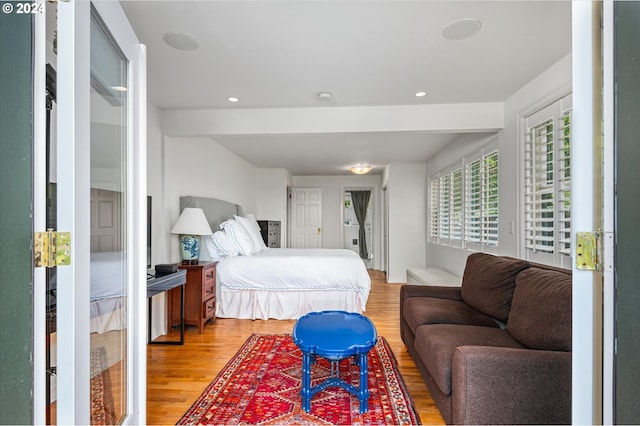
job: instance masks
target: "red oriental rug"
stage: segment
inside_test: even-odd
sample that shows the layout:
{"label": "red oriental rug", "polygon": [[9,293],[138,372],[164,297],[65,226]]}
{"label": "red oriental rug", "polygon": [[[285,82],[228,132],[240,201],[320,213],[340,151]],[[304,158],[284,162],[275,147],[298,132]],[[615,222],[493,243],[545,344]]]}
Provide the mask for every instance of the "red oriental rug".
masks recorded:
{"label": "red oriental rug", "polygon": [[[359,414],[359,402],[357,397],[338,387],[330,387],[315,395],[311,401],[311,413],[302,410],[300,393],[301,383],[302,354],[289,335],[261,335],[253,334],[244,344],[177,424],[238,425],[292,425],[315,425],[319,424],[342,425],[400,425],[421,424],[398,368],[393,353],[385,339],[379,336],[378,341],[368,355],[370,400],[368,413]],[[339,363],[340,378],[358,387],[359,368],[348,358]],[[330,376],[330,363],[319,356],[312,368],[312,385]]]}

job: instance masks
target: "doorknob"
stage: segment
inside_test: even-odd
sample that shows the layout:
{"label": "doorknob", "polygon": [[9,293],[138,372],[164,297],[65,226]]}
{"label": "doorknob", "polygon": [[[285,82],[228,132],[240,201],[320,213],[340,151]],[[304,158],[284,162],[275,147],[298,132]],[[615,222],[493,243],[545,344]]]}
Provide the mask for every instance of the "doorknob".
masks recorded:
{"label": "doorknob", "polygon": [[318,226],[317,230],[318,236],[321,232],[321,228],[319,227]]}

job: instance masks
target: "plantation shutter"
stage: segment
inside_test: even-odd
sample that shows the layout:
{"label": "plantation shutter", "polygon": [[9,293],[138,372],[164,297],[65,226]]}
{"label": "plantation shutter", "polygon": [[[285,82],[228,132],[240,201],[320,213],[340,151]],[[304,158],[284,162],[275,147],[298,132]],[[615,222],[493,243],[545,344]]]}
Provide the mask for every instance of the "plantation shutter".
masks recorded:
{"label": "plantation shutter", "polygon": [[564,113],[560,120],[559,132],[562,136],[558,148],[558,184],[559,188],[558,193],[558,216],[559,252],[564,255],[571,256],[571,160],[571,110]]}
{"label": "plantation shutter", "polygon": [[458,247],[462,246],[463,214],[463,177],[462,166],[460,165],[451,172],[451,201],[450,230],[451,245]]}
{"label": "plantation shutter", "polygon": [[563,266],[570,261],[571,249],[571,96],[562,99],[527,118],[524,152],[523,177],[524,248],[527,252],[530,259]]}
{"label": "plantation shutter", "polygon": [[450,174],[447,173],[440,176],[439,183],[439,231],[438,236],[441,243],[445,240],[449,240],[450,236]]}
{"label": "plantation shutter", "polygon": [[498,246],[498,151],[493,152],[483,156],[482,179],[483,179],[482,190],[482,244],[490,246]]}
{"label": "plantation shutter", "polygon": [[481,158],[468,162],[465,169],[465,218],[464,231],[466,243],[481,243],[482,226],[481,222],[482,218],[482,199]]}
{"label": "plantation shutter", "polygon": [[439,179],[437,175],[431,178],[429,186],[430,190],[429,197],[430,216],[429,233],[429,237],[431,242],[437,242],[439,233]]}
{"label": "plantation shutter", "polygon": [[553,148],[554,128],[553,119],[549,119],[530,129],[525,147],[525,247],[530,250],[554,253],[554,218],[553,211],[554,207],[553,160]]}

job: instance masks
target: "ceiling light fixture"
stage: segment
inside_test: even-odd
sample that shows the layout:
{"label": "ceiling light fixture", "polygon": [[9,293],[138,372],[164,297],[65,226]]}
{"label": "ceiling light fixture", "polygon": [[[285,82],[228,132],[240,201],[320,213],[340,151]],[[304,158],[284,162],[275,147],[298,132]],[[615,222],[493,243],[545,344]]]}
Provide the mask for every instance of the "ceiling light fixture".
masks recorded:
{"label": "ceiling light fixture", "polygon": [[443,29],[441,34],[445,39],[450,40],[461,40],[469,38],[473,36],[478,33],[481,27],[481,22],[476,19],[466,18],[468,19],[461,19],[454,21],[450,23]]}
{"label": "ceiling light fixture", "polygon": [[349,169],[351,173],[361,175],[369,173],[372,169],[372,166],[368,165],[353,165],[355,166],[350,166],[350,168]]}
{"label": "ceiling light fixture", "polygon": [[332,99],[332,94],[329,92],[318,92],[317,95],[317,99],[321,101],[328,101]]}
{"label": "ceiling light fixture", "polygon": [[422,91],[418,91],[420,92],[416,92],[415,95],[417,97],[422,97],[426,96],[426,92]]}
{"label": "ceiling light fixture", "polygon": [[229,102],[235,103],[239,102],[239,98],[235,97],[228,97],[227,100]]}
{"label": "ceiling light fixture", "polygon": [[180,50],[186,51],[190,51],[195,50],[199,48],[200,44],[196,38],[190,35],[182,33],[175,33],[172,32],[164,34],[163,39],[165,43],[174,48]]}

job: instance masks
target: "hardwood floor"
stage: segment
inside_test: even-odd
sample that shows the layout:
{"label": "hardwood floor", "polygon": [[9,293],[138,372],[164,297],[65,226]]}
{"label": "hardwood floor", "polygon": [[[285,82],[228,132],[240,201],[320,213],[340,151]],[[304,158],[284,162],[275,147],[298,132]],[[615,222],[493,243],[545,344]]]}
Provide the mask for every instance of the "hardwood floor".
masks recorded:
{"label": "hardwood floor", "polygon": [[[147,354],[147,423],[151,425],[174,424],[178,421],[252,333],[265,334],[291,333],[295,321],[265,320],[242,320],[217,318],[215,324],[207,324],[203,334],[197,334],[197,330],[191,327],[186,330],[184,346],[160,345],[148,345]],[[396,358],[401,373],[412,397],[422,423],[437,425],[445,424],[412,360],[400,338],[399,325],[399,300],[400,284],[386,284],[384,273],[377,271],[369,271],[372,278],[372,289],[368,301],[366,314],[375,324],[379,336],[384,336],[390,344]]]}

